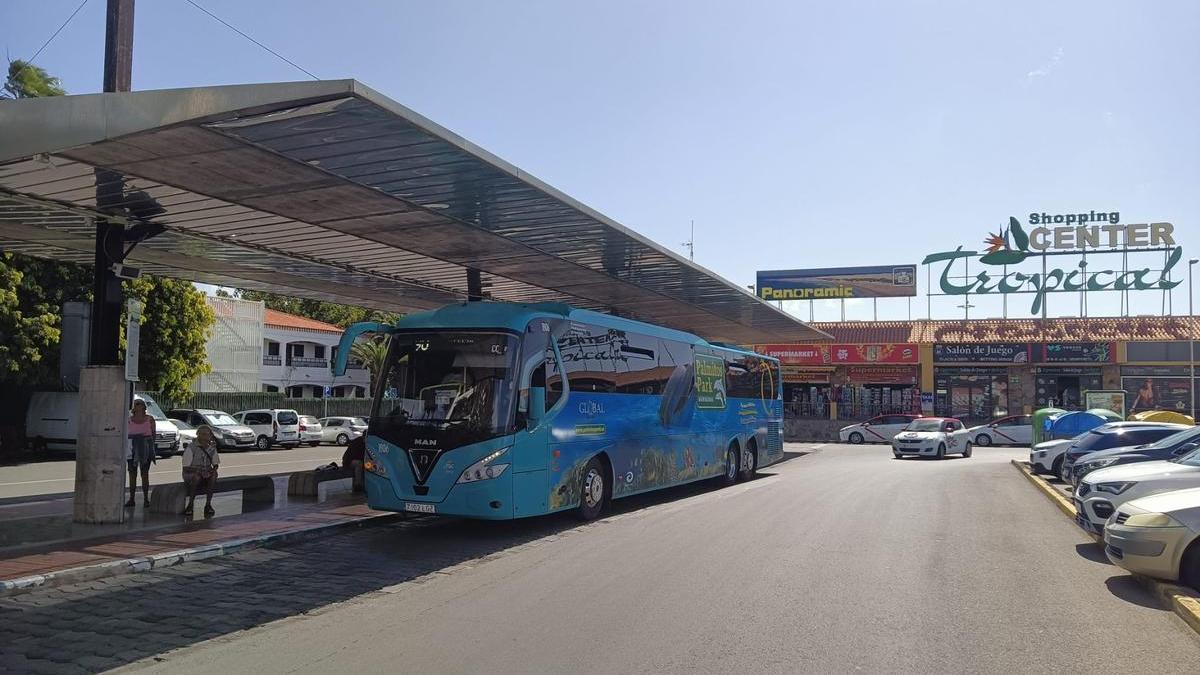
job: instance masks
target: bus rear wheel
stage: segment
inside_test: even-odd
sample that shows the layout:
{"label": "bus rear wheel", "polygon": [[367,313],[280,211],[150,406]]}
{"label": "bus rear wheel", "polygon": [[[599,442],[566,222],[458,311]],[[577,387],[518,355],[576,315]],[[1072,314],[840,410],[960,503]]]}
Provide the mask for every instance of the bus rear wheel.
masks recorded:
{"label": "bus rear wheel", "polygon": [[600,516],[608,499],[608,488],[605,482],[603,464],[596,458],[592,458],[585,467],[581,479],[580,503],[577,514],[581,520],[590,521]]}
{"label": "bus rear wheel", "polygon": [[756,475],[757,469],[757,449],[756,444],[752,441],[747,443],[742,453],[742,456],[740,476],[741,480],[750,480]]}

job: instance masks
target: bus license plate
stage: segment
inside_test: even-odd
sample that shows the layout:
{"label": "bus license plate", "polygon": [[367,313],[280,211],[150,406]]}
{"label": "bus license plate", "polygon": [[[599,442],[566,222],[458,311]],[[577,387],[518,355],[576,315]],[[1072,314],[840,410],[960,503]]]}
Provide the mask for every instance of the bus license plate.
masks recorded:
{"label": "bus license plate", "polygon": [[421,513],[436,513],[436,508],[435,504],[406,502],[405,505],[405,511]]}

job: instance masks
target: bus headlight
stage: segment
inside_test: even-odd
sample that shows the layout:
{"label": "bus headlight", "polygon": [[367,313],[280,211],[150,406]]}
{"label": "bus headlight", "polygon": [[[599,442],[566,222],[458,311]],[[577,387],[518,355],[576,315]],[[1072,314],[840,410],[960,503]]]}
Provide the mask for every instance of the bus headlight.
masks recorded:
{"label": "bus headlight", "polygon": [[463,471],[456,483],[470,483],[500,477],[510,464],[491,464],[508,451],[507,447],[496,451],[473,464]]}
{"label": "bus headlight", "polygon": [[388,475],[386,467],[378,461],[368,447],[365,452],[363,467],[364,471],[386,478]]}

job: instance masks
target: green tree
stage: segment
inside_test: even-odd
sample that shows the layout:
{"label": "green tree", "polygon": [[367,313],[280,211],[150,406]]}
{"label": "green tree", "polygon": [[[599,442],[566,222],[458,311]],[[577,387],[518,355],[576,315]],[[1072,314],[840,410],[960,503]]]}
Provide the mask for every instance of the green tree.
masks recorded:
{"label": "green tree", "polygon": [[203,295],[191,282],[166,278],[145,277],[126,283],[126,294],[143,302],[139,367],[139,376],[145,389],[160,392],[165,400],[180,400],[186,397],[195,379],[211,370],[207,357],[206,343],[216,318]]}
{"label": "green tree", "polygon": [[51,76],[43,69],[19,59],[10,61],[7,75],[3,88],[4,98],[27,98],[65,95],[66,91],[62,88],[59,78]]}
{"label": "green tree", "polygon": [[387,356],[388,346],[387,340],[381,336],[358,342],[351,349],[350,356],[363,364],[371,375],[369,392],[373,395],[382,378]]}
{"label": "green tree", "polygon": [[12,253],[0,253],[0,383],[21,386],[53,385],[58,383],[59,345],[61,334],[61,311],[63,303],[69,301],[91,301],[91,274],[88,268],[68,263],[58,263]]}

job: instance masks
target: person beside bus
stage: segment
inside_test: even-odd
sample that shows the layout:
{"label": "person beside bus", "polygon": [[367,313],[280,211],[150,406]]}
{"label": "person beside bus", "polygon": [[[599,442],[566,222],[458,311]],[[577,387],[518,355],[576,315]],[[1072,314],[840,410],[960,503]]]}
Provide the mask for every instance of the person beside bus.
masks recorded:
{"label": "person beside bus", "polygon": [[188,502],[181,515],[192,516],[196,494],[203,487],[206,492],[205,517],[211,517],[216,514],[211,504],[215,481],[217,477],[220,460],[214,433],[209,425],[203,425],[197,428],[196,441],[188,446],[183,454],[182,463],[183,480],[187,487]]}
{"label": "person beside bus", "polygon": [[140,470],[144,500],[144,504],[147,508],[150,504],[149,493],[149,473],[150,465],[155,462],[155,437],[156,427],[154,418],[147,413],[146,403],[140,399],[136,399],[133,404],[133,409],[128,425],[129,453],[127,459],[130,495],[125,507],[134,507],[136,499],[137,476]]}

